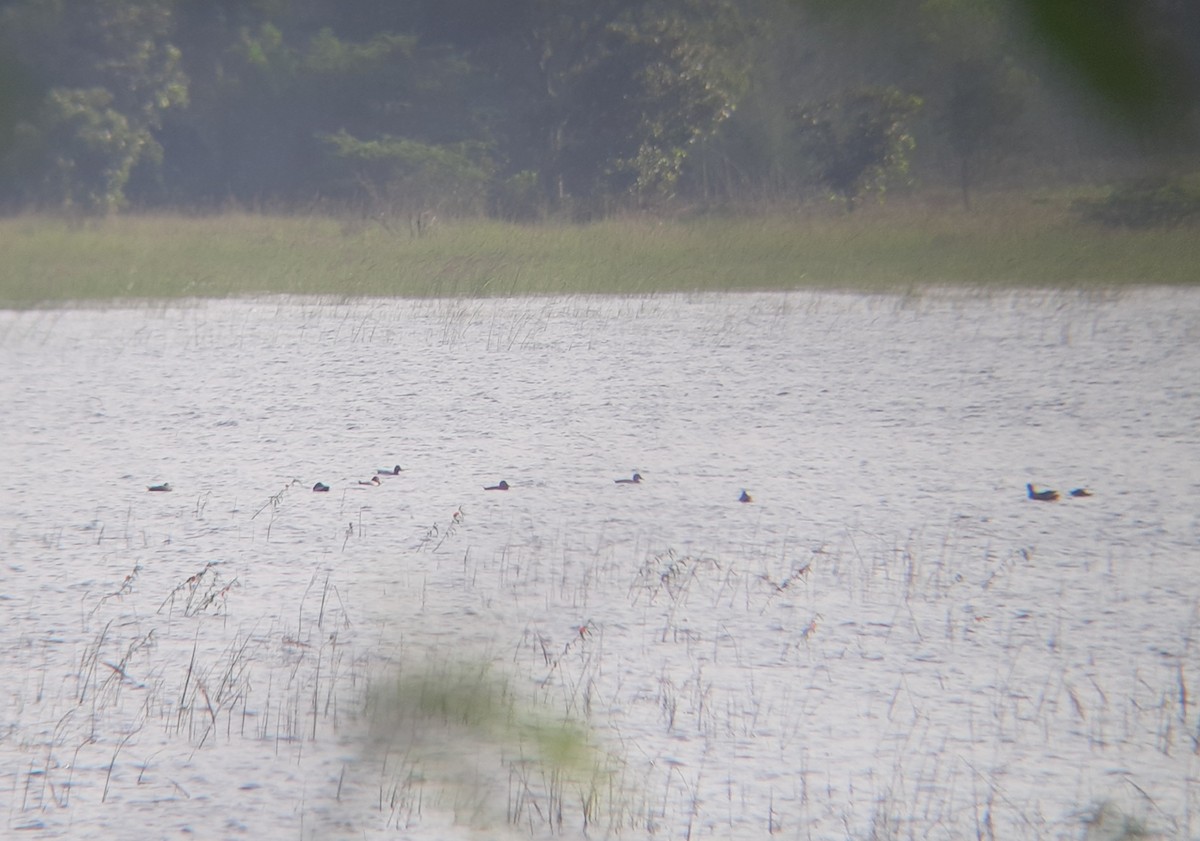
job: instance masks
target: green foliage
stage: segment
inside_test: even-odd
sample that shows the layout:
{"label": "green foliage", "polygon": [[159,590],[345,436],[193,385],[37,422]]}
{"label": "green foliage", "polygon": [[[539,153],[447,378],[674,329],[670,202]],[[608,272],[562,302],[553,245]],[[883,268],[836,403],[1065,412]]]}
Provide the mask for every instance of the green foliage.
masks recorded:
{"label": "green foliage", "polygon": [[358,44],[338,39],[329,28],[324,28],[312,39],[306,59],[306,70],[317,76],[329,75],[358,76],[385,72],[388,64],[400,60],[408,60],[413,57],[417,41],[416,37],[391,33],[379,33],[364,43]]}
{"label": "green foliage", "polygon": [[928,127],[944,141],[946,158],[957,164],[957,180],[965,208],[970,208],[970,193],[988,166],[1025,148],[1019,122],[1031,103],[1036,87],[1033,74],[1020,62],[1010,3],[1003,0],[922,0],[913,20],[914,39],[924,55],[921,66],[931,123]]}
{"label": "green foliage", "polygon": [[375,713],[372,723],[377,739],[386,742],[419,738],[427,745],[435,748],[435,755],[446,756],[450,747],[445,740],[459,741],[467,757],[475,757],[482,743],[522,748],[558,771],[587,772],[591,767],[593,752],[584,729],[568,721],[553,718],[529,700],[521,698],[506,679],[495,674],[487,664],[446,663],[403,672],[389,685],[377,692],[373,700]]}
{"label": "green foliage", "polygon": [[491,174],[491,163],[482,144],[432,145],[401,137],[384,136],[368,141],[359,140],[342,131],[321,137],[331,149],[333,157],[344,164],[356,184],[362,189],[375,211],[393,214],[399,212],[420,212],[431,209],[462,214],[481,212],[486,201],[487,189]]}
{"label": "green foliage", "polygon": [[[1111,0],[1112,15],[1090,15],[1079,0],[580,0],[254,0],[205,3],[174,0],[8,0],[0,12],[0,205],[34,202],[102,212],[124,205],[299,207],[367,204],[374,213],[432,204],[452,213],[494,212],[512,220],[557,216],[590,219],[629,208],[664,208],[674,201],[795,201],[818,183],[849,204],[919,173],[924,184],[959,184],[965,203],[985,175],[1083,171],[1076,152],[1099,133],[1070,114],[1070,102],[1033,68],[1041,66],[1017,38],[1024,21],[1107,91],[1128,82],[1116,99],[1154,98],[1152,110],[1199,122],[1200,65],[1194,4],[1156,1],[1134,15],[1132,0]],[[64,158],[67,112],[86,103],[92,124],[113,124],[107,182],[82,162],[97,151],[84,130]],[[103,106],[79,93],[74,106],[46,99],[54,91],[106,91]],[[351,150],[328,139],[340,135],[381,148]],[[1135,163],[1150,144],[1115,151]],[[1146,120],[1142,141],[1163,125]],[[63,186],[77,174],[90,182]]]}
{"label": "green foliage", "polygon": [[1026,107],[1022,74],[1006,62],[965,57],[954,65],[949,96],[945,102],[942,117],[945,131],[950,144],[959,161],[959,180],[964,206],[970,206],[969,192],[986,155],[1000,157],[1014,149],[1013,129]]}
{"label": "green foliage", "polygon": [[1109,801],[1105,801],[1094,806],[1084,818],[1085,830],[1085,841],[1141,841],[1154,835],[1143,822],[1121,810],[1117,805]]}
{"label": "green foliage", "polygon": [[489,207],[491,215],[511,222],[527,222],[536,221],[543,218],[546,212],[545,196],[539,183],[538,174],[531,170],[525,170],[493,183]]}
{"label": "green foliage", "polygon": [[358,41],[340,37],[325,26],[306,39],[290,36],[269,21],[255,26],[238,28],[218,73],[204,82],[215,94],[178,119],[175,136],[192,138],[192,147],[204,152],[196,164],[208,168],[207,187],[251,202],[263,196],[295,200],[304,192],[337,201],[368,205],[375,212],[393,212],[416,206],[453,207],[464,213],[481,209],[479,181],[491,172],[462,101],[461,81],[468,70],[456,57],[438,49],[422,48],[415,36],[383,31]]}
{"label": "green foliage", "polygon": [[815,165],[816,178],[852,208],[864,194],[873,192],[883,194],[891,183],[907,180],[910,156],[916,143],[908,127],[908,120],[922,105],[921,99],[894,88],[864,88],[809,106],[800,107],[794,112],[799,140]]}
{"label": "green foliage", "polygon": [[944,116],[947,133],[955,149],[964,157],[970,157],[977,154],[990,143],[994,143],[1002,130],[1013,125],[1025,108],[1025,102],[1021,92],[1019,75],[1005,64],[968,58],[956,63],[952,69],[952,82]]}
{"label": "green foliage", "polygon": [[137,127],[157,127],[166,110],[187,105],[189,81],[182,68],[182,52],[172,41],[174,0],[19,0],[0,11],[0,30],[10,53],[53,87],[106,89],[112,97],[111,107]]}
{"label": "green foliage", "polygon": [[646,18],[639,27],[624,26],[629,51],[641,54],[634,89],[640,91],[633,137],[640,139],[635,155],[615,159],[616,169],[628,172],[633,178],[632,192],[643,199],[667,197],[672,194],[687,156],[697,142],[712,134],[731,114],[739,93],[740,81],[715,44],[712,31],[702,34],[695,25],[678,18]]}
{"label": "green foliage", "polygon": [[1195,176],[1185,179],[1153,179],[1114,189],[1102,198],[1078,199],[1072,206],[1084,220],[1110,226],[1140,228],[1180,226],[1200,220],[1200,177]]}
{"label": "green foliage", "polygon": [[652,5],[620,0],[572,2],[529,4],[533,50],[516,49],[529,35],[525,32],[512,32],[512,44],[480,58],[490,64],[498,54],[505,60],[492,66],[524,93],[518,107],[500,119],[500,131],[527,136],[530,144],[517,160],[520,168],[540,171],[548,199],[561,207],[569,205],[586,217],[603,208],[655,202],[672,195],[683,164],[698,140],[709,135],[733,112],[743,70],[722,44],[722,39],[736,39],[740,24],[737,5],[729,0],[680,0]]}
{"label": "green foliage", "polygon": [[263,23],[254,33],[244,27],[238,34],[237,40],[230,49],[231,56],[240,59],[246,72],[242,77],[244,84],[257,82],[276,95],[287,89],[296,75],[300,64],[300,59],[296,52],[285,44],[282,32],[271,23]]}
{"label": "green foliage", "polygon": [[[921,141],[920,156],[914,154],[914,166],[923,166],[930,180],[958,184],[964,205],[970,207],[970,193],[991,167],[1021,150],[1030,159],[1051,151],[1051,144],[1026,141],[1021,119],[1039,94],[1036,79],[1020,46],[1010,0],[895,0],[886,4],[873,0],[858,0],[841,4],[816,2],[818,21],[838,35],[834,43],[856,43],[845,72],[848,76],[861,67],[871,67],[870,79],[920,94],[925,106],[908,123],[909,134]],[[839,59],[822,57],[830,65]]]}
{"label": "green foliage", "polygon": [[[473,819],[487,825],[505,816],[514,820],[513,804],[480,780],[517,775],[540,786],[551,803],[568,792],[583,799],[585,810],[594,810],[602,787],[606,789],[611,775],[606,757],[591,744],[587,728],[550,711],[531,697],[524,697],[508,680],[494,672],[487,663],[451,662],[417,666],[402,666],[395,679],[372,691],[370,702],[370,734],[363,748],[368,754],[403,757],[405,777],[456,790],[455,802],[466,801]],[[552,825],[561,825],[561,811],[544,818]]]}
{"label": "green foliage", "polygon": [[33,103],[37,102],[41,92],[24,68],[20,64],[0,55],[0,161],[2,161],[15,139],[15,130],[21,114],[28,111]]}
{"label": "green foliage", "polygon": [[62,0],[51,4],[27,0],[11,4],[0,13],[0,29],[9,48],[29,74],[50,81],[37,109],[23,115],[14,132],[15,140],[5,170],[9,182],[32,202],[87,213],[108,213],[126,204],[125,188],[137,163],[158,163],[162,151],[154,136],[168,110],[187,106],[190,84],[182,69],[182,52],[168,40],[172,24],[172,4],[167,0]]}
{"label": "green foliage", "polygon": [[122,114],[113,108],[113,97],[105,88],[75,89],[54,88],[49,92],[35,120],[18,126],[15,163],[28,165],[28,172],[38,173],[38,178],[29,182],[26,189],[31,200],[38,204],[86,213],[107,213],[118,209],[124,203],[124,189],[133,168],[145,150],[153,145],[153,140],[146,128],[138,129]]}

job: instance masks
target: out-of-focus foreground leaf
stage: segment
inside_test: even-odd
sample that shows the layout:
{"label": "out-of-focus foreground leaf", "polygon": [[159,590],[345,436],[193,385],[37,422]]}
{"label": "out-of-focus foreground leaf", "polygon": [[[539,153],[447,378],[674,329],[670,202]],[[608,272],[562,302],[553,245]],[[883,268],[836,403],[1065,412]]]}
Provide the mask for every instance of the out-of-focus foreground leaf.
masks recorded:
{"label": "out-of-focus foreground leaf", "polygon": [[1145,134],[1155,129],[1168,133],[1188,133],[1200,137],[1200,3],[1195,0],[796,0],[820,18],[860,26],[892,26],[897,15],[919,19],[924,13],[936,10],[969,17],[999,11],[1012,12],[1011,19],[1049,59],[1065,68],[1107,105],[1113,117]]}
{"label": "out-of-focus foreground leaf", "polygon": [[1200,104],[1200,5],[1190,0],[1014,0],[1027,18],[1034,34],[1116,108],[1119,117],[1136,123],[1149,120],[1169,128],[1197,127],[1197,108]]}

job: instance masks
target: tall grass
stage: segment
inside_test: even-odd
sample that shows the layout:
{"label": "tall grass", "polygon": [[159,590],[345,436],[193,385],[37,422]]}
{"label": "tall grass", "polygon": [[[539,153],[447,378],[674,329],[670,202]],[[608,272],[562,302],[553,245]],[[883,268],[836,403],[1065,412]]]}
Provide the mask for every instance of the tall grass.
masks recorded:
{"label": "tall grass", "polygon": [[[79,629],[46,650],[37,681],[13,680],[9,745],[10,829],[44,829],[43,818],[89,826],[101,803],[157,826],[156,804],[195,801],[190,817],[221,790],[212,768],[271,791],[273,811],[300,821],[304,838],[304,820],[334,821],[329,837],[380,837],[396,831],[439,837],[438,818],[494,838],[837,837],[852,839],[1065,837],[1061,827],[1082,823],[1084,841],[1194,838],[1192,813],[1157,804],[1134,769],[1112,772],[1114,800],[1100,800],[1073,814],[1007,779],[1007,752],[995,745],[1048,740],[1053,752],[1083,741],[1105,769],[1152,733],[1162,758],[1194,755],[1199,727],[1187,652],[1113,670],[1073,661],[1091,640],[1088,622],[1065,629],[1053,621],[1064,605],[1006,611],[1029,594],[1017,583],[1034,565],[1029,549],[966,553],[946,535],[896,537],[853,529],[813,549],[770,541],[707,554],[666,547],[631,565],[627,543],[567,550],[549,537],[518,564],[474,560],[426,565],[444,599],[458,588],[512,601],[523,622],[495,624],[496,643],[512,652],[474,657],[461,639],[428,647],[412,635],[412,617],[397,619],[398,639],[352,614],[335,581],[355,571],[314,568],[307,584],[291,575],[295,618],[263,616],[263,598],[275,585],[233,589],[213,562],[182,579],[133,566],[98,566]],[[822,772],[824,744],[840,731],[841,749],[879,766],[860,789],[838,789],[841,771]],[[445,561],[477,538],[460,507],[411,552],[385,555],[410,567],[437,550],[428,540],[451,531]],[[575,599],[606,617],[574,625],[531,609],[539,600],[566,608]],[[252,807],[237,802],[208,814],[214,822]],[[1197,616],[1193,610],[1177,638],[1195,639]],[[1111,567],[1090,579],[1120,590]],[[861,743],[858,728],[888,740]],[[307,775],[305,788],[274,786]],[[497,551],[517,557],[521,548],[505,542]]]}
{"label": "tall grass", "polygon": [[80,225],[52,217],[24,216],[0,220],[0,304],[15,307],[81,301],[210,297],[272,293],[342,296],[463,297],[592,293],[625,294],[698,290],[730,291],[808,287],[876,291],[918,288],[931,285],[1059,286],[1193,283],[1200,263],[1200,238],[1193,229],[1130,231],[1106,229],[1075,221],[1058,203],[1009,200],[971,213],[910,203],[864,208],[852,214],[820,210],[758,216],[663,219],[632,217],[579,226],[557,225],[522,226],[483,220],[438,222],[418,237],[412,231],[371,221],[312,216],[271,216],[231,213],[206,217],[171,215],[121,216]]}

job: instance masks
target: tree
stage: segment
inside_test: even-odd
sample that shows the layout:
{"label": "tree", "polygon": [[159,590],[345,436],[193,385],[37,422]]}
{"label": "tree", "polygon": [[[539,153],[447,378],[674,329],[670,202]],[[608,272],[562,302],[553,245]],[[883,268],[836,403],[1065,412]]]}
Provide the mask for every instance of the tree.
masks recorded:
{"label": "tree", "polygon": [[563,111],[560,157],[562,175],[581,192],[593,189],[600,195],[625,195],[643,204],[671,196],[688,156],[732,114],[745,85],[744,72],[730,53],[728,41],[737,39],[744,27],[734,5],[717,0],[710,2],[681,2],[645,6],[627,10],[605,28],[596,60],[579,68]]}
{"label": "tree", "polygon": [[959,185],[964,208],[970,209],[970,192],[985,155],[1000,156],[1013,148],[1010,134],[1014,125],[1025,109],[1019,72],[1005,64],[979,59],[962,59],[953,66],[950,90],[942,115],[945,133],[959,163]]}
{"label": "tree", "polygon": [[66,211],[104,214],[118,209],[124,203],[124,190],[132,169],[146,149],[146,131],[134,129],[127,118],[113,107],[113,96],[104,88],[54,88],[46,95],[35,121],[18,125],[16,163],[30,175],[27,187],[30,199],[50,201]]}
{"label": "tree", "polygon": [[342,163],[349,179],[367,197],[372,214],[390,216],[402,211],[418,215],[433,210],[463,214],[479,214],[485,210],[489,182],[492,176],[490,159],[483,144],[432,145],[400,137],[384,136],[368,141],[359,140],[343,131],[323,137],[335,159]]}
{"label": "tree", "polygon": [[1027,109],[1035,82],[1033,74],[1021,66],[1010,8],[996,0],[926,0],[919,18],[920,41],[928,57],[927,76],[929,97],[937,96],[934,128],[946,139],[949,155],[957,165],[957,179],[964,208],[970,208],[970,193],[988,163],[995,163],[1020,147],[1018,121]]}
{"label": "tree", "polygon": [[[671,196],[684,163],[699,141],[727,119],[735,105],[745,71],[726,47],[742,35],[738,2],[725,0],[509,0],[501,17],[493,0],[437,0],[438,16],[423,17],[431,37],[446,38],[497,81],[485,91],[494,105],[487,113],[487,129],[496,143],[501,176],[537,171],[549,203],[587,216],[615,203],[649,203]],[[437,27],[436,20],[467,21],[461,28]],[[469,21],[491,21],[486,31]]]}
{"label": "tree", "polygon": [[811,106],[800,107],[794,111],[798,137],[813,163],[817,180],[839,196],[851,210],[863,195],[870,192],[884,193],[889,183],[907,178],[910,154],[915,144],[907,125],[908,120],[922,105],[921,99],[894,88],[861,88]]}
{"label": "tree", "polygon": [[172,22],[170,0],[61,0],[51,3],[26,0],[4,8],[0,22],[7,46],[30,75],[47,85],[38,107],[17,122],[6,174],[30,200],[87,212],[110,212],[125,202],[125,187],[136,164],[161,159],[154,133],[167,110],[187,104],[188,82],[180,67],[180,52],[169,40]]}
{"label": "tree", "polygon": [[[1200,127],[1200,6],[1188,0],[1103,0],[1096,14],[1081,0],[334,0],[0,0],[0,200],[107,212],[127,202],[214,206],[230,199],[261,207],[332,200],[383,209],[440,198],[461,209],[487,206],[510,217],[537,218],[547,211],[586,217],[620,207],[650,207],[679,195],[715,200],[790,199],[802,190],[805,171],[852,206],[867,192],[911,173],[929,183],[956,184],[967,206],[980,182],[1006,162],[1008,175],[1075,167],[1081,150],[1143,161],[1167,125]],[[1114,138],[1084,112],[1019,37],[1022,23],[1132,115],[1133,137]]]}
{"label": "tree", "polygon": [[[433,155],[425,160],[451,159],[467,144],[485,142],[465,97],[472,68],[446,48],[422,44],[416,35],[379,29],[360,41],[342,37],[326,25],[315,29],[294,16],[286,28],[264,18],[252,24],[243,19],[222,37],[209,34],[219,46],[219,61],[192,58],[195,92],[193,108],[173,118],[164,141],[175,160],[186,159],[186,165],[170,171],[170,191],[215,203],[232,198],[248,203],[326,200],[362,205],[377,213],[421,200],[414,196],[401,201],[398,179],[383,176],[385,149],[414,162],[408,151],[423,147]],[[210,32],[221,27],[210,21],[205,28]],[[408,184],[416,187],[409,169]]]}

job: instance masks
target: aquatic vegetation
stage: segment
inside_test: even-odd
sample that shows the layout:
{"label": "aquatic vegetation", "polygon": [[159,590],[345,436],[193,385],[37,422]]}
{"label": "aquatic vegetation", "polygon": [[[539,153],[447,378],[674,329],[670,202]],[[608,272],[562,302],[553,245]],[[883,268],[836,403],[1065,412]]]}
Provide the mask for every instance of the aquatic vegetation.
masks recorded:
{"label": "aquatic vegetation", "polygon": [[[1189,468],[1199,396],[1189,388],[1197,299],[1190,289],[1159,289],[1100,295],[1071,292],[849,296],[806,293],[457,301],[255,301],[0,313],[0,348],[15,396],[0,408],[8,435],[0,667],[6,676],[0,780],[11,794],[5,829],[53,837],[192,832],[324,837],[653,838],[993,838],[1018,841],[1082,835],[1090,822],[1181,839],[1196,836],[1200,671],[1194,668],[1197,488]],[[1026,481],[1043,479],[1064,492],[1056,505],[1028,501]],[[404,474],[360,490],[358,480],[403,456]],[[632,488],[614,484],[634,464],[649,478]],[[1065,490],[1095,477],[1095,496],[1077,500]],[[482,489],[499,475],[514,475],[511,494]],[[149,495],[145,483],[165,475],[175,492]],[[1099,821],[1092,799],[1131,818]],[[69,465],[70,482],[39,481]]]}

